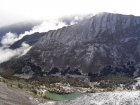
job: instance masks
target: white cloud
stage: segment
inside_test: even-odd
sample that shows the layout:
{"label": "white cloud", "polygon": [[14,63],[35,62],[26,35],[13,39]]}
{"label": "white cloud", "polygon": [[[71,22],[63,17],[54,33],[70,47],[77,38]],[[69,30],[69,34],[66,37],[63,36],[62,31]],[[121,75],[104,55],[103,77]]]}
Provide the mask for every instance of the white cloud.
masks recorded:
{"label": "white cloud", "polygon": [[13,50],[8,48],[2,47],[0,47],[0,63],[7,61],[14,57],[19,57],[27,53],[31,48],[31,46],[27,45],[29,44],[23,43],[21,47],[17,49]]}
{"label": "white cloud", "polygon": [[34,34],[32,33],[39,32],[46,32],[50,30],[55,30],[59,28],[62,28],[63,26],[67,26],[65,23],[57,20],[51,20],[49,21],[45,21],[43,22],[39,25],[33,27],[32,30],[28,31],[26,31],[22,34],[18,35],[15,34],[17,33],[13,33],[9,32],[5,34],[6,35],[2,37],[2,41],[0,42],[4,45],[2,46],[9,46],[15,42],[23,38],[24,36]]}
{"label": "white cloud", "polygon": [[[21,18],[36,19],[56,19],[62,17],[66,15],[79,14],[87,14],[91,13],[95,14],[99,12],[114,12],[114,11],[118,13],[129,14],[140,15],[139,8],[139,0],[81,0],[83,1],[79,0],[0,0],[0,16],[1,16],[0,23],[4,22],[1,20],[2,18],[3,20],[7,15],[7,17],[4,21],[6,22],[9,20],[13,21],[17,20],[21,20]],[[11,16],[8,15],[8,17],[7,14],[11,14]],[[1,12],[2,13],[4,14],[1,15]],[[12,16],[12,20],[11,19]]]}
{"label": "white cloud", "polygon": [[24,34],[20,34],[19,37],[18,37],[15,39],[16,41],[21,39],[22,38],[27,35],[30,35],[36,32],[46,32],[50,30],[55,30],[59,28],[62,28],[63,26],[67,26],[65,23],[57,20],[51,20],[49,21],[45,21],[43,22],[39,25],[33,27],[32,30],[28,31],[25,31]]}
{"label": "white cloud", "polygon": [[41,25],[34,26],[32,30],[28,31],[24,31],[26,32],[23,34],[17,35],[14,33],[9,32],[4,35],[6,36],[3,36],[1,42],[3,46],[1,47],[0,48],[0,63],[7,61],[14,57],[19,57],[25,54],[30,50],[32,46],[29,45],[25,43],[22,43],[21,47],[14,50],[10,49],[9,50],[10,45],[11,45],[15,42],[23,38],[24,36],[34,34],[32,33],[39,32],[46,32],[50,30],[55,30],[64,26],[66,26],[66,24],[60,21],[56,20],[51,20],[53,21],[45,21],[40,24]]}
{"label": "white cloud", "polygon": [[9,48],[10,44],[11,45],[19,39],[19,37],[15,34],[10,32],[8,33],[4,36],[2,37],[2,41],[1,42],[3,46],[1,47],[0,48],[0,63],[7,61],[14,57],[19,57],[26,54],[31,48],[31,46],[25,43],[22,43],[21,47],[14,50],[10,49]]}
{"label": "white cloud", "polygon": [[1,40],[2,45],[6,47],[7,46],[11,45],[12,44],[16,41],[16,39],[18,36],[16,34],[9,32],[4,36],[2,38],[2,42]]}

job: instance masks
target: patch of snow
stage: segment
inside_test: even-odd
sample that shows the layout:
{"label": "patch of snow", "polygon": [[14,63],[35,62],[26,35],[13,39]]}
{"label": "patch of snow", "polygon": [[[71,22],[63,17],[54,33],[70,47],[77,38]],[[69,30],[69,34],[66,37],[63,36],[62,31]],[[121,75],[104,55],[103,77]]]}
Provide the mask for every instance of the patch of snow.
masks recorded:
{"label": "patch of snow", "polygon": [[140,91],[116,91],[114,92],[110,92],[94,93],[88,94],[78,98],[74,100],[68,101],[64,101],[58,102],[58,104],[56,105],[140,105]]}

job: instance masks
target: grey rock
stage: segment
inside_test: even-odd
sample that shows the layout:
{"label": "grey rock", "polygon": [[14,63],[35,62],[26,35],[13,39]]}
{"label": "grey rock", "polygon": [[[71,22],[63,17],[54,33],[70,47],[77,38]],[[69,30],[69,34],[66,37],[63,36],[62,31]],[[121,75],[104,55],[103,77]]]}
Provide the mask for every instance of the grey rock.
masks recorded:
{"label": "grey rock", "polygon": [[[138,17],[130,15],[126,15],[106,13],[100,13],[86,20],[82,21],[77,24],[66,27],[56,30],[52,30],[42,37],[35,43],[31,49],[27,54],[30,58],[32,63],[40,67],[42,72],[47,72],[51,70],[52,68],[56,67],[61,70],[59,71],[65,70],[68,65],[72,70],[75,68],[79,69],[81,72],[86,73],[91,73],[99,75],[104,75],[120,73],[125,73],[129,75],[131,75],[135,74],[135,76],[139,76],[139,70],[140,64],[139,66],[140,52],[140,17]],[[19,68],[23,69],[22,68],[27,65],[24,65]]]}

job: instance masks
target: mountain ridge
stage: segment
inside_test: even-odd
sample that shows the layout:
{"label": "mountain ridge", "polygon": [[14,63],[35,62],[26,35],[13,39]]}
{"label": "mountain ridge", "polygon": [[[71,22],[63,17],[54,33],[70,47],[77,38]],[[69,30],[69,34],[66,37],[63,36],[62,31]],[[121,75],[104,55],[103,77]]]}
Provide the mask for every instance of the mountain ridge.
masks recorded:
{"label": "mountain ridge", "polygon": [[[99,76],[120,73],[125,73],[132,76],[133,75],[137,76],[140,75],[139,70],[140,64],[139,66],[140,50],[139,52],[140,44],[140,40],[139,42],[140,37],[139,32],[140,34],[140,17],[136,17],[131,15],[126,15],[106,13],[100,13],[85,21],[80,22],[77,24],[56,30],[52,30],[46,33],[47,34],[38,40],[38,41],[25,56],[27,56],[30,58],[30,62],[40,67],[39,72],[48,72],[54,68],[59,69],[56,71],[67,71],[66,74],[67,74],[69,70],[75,70],[77,69],[84,73],[88,73],[91,76],[95,75]],[[30,65],[26,64],[28,62],[25,62],[25,65],[18,68],[21,70],[27,66],[27,67],[31,68],[30,71],[33,71]],[[2,69],[4,67],[2,63],[1,65]],[[20,59],[24,61],[21,57]],[[11,68],[10,66],[7,68]],[[58,73],[60,72],[55,72]]]}

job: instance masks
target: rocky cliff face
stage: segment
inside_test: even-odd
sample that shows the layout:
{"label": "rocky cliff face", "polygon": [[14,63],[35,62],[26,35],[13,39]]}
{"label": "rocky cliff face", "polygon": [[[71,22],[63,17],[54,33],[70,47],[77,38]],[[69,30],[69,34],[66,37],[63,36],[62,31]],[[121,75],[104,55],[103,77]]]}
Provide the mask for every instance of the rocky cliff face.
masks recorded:
{"label": "rocky cliff face", "polygon": [[[30,62],[40,67],[42,72],[49,72],[54,67],[59,69],[55,71],[61,71],[61,73],[65,71],[69,72],[69,71],[78,69],[84,73],[88,73],[89,76],[100,75],[104,75],[120,73],[125,73],[129,75],[133,75],[137,76],[140,74],[139,71],[140,63],[139,65],[140,53],[140,17],[136,17],[131,15],[126,15],[106,13],[100,13],[91,18],[87,20],[71,26],[60,28],[62,29],[54,30],[50,31],[37,42],[28,53],[26,56],[30,57]],[[8,64],[10,69],[11,63],[5,63],[1,64],[1,68]],[[20,70],[26,67],[24,66],[26,65],[20,67]],[[18,63],[14,65],[18,65]]]}

